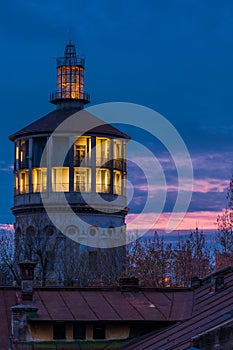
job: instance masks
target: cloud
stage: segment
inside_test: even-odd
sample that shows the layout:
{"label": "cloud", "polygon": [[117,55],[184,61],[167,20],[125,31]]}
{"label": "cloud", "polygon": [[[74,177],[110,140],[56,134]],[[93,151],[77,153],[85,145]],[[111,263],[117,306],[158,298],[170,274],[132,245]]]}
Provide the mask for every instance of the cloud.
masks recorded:
{"label": "cloud", "polygon": [[[134,163],[129,163],[128,170],[128,178],[134,189],[134,195],[133,199],[129,204],[132,213],[140,213],[143,209],[147,201],[152,199],[151,205],[146,208],[147,212],[156,208],[156,201],[160,200],[162,193],[166,193],[166,198],[164,205],[163,212],[171,212],[175,204],[178,191],[178,178],[174,162],[166,155],[163,152],[157,159],[161,167],[160,169],[153,165],[153,159],[150,157],[142,157],[137,155],[134,159]],[[226,205],[226,195],[229,184],[229,180],[231,176],[232,165],[231,160],[233,157],[233,152],[227,152],[223,154],[215,152],[204,153],[195,154],[192,159],[194,168],[193,188],[192,197],[189,207],[189,212],[202,211],[215,211],[222,210]],[[180,191],[190,191],[191,187],[190,181],[183,179],[180,183]],[[164,178],[160,175],[162,170]],[[141,164],[139,168],[137,164]]]}
{"label": "cloud", "polygon": [[[222,211],[217,212],[207,211],[200,211],[198,212],[189,212],[185,214],[184,218],[176,229],[176,230],[192,230],[197,227],[204,230],[217,230],[217,222],[216,222],[218,215],[222,215]],[[146,213],[140,214],[140,223],[137,219],[137,223],[135,226],[134,222],[138,215],[139,214],[128,214],[126,218],[127,227],[129,231],[132,230],[145,230],[149,229],[160,230],[165,230],[171,213],[161,213],[158,218],[154,212]],[[151,228],[151,224],[154,220],[154,224]],[[185,213],[179,213],[183,216]]]}
{"label": "cloud", "polygon": [[14,168],[13,164],[8,164],[4,161],[0,161],[0,170],[1,172],[12,173],[12,172]]}

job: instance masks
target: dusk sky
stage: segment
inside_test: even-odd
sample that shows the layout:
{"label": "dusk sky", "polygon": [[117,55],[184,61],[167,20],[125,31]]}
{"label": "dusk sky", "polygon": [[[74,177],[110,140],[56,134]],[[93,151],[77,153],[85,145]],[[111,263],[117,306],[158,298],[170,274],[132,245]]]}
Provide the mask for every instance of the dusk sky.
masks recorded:
{"label": "dusk sky", "polygon": [[[9,141],[8,136],[54,109],[53,105],[49,104],[49,93],[56,89],[56,57],[63,55],[65,46],[69,39],[69,30],[72,30],[72,39],[79,53],[86,56],[85,75],[86,89],[91,95],[91,105],[109,102],[128,102],[142,105],[157,111],[171,122],[185,142],[191,156],[194,172],[194,191],[187,215],[180,228],[193,229],[197,224],[202,230],[215,228],[218,214],[226,205],[226,190],[233,171],[233,117],[233,2],[229,0],[155,0],[101,1],[20,0],[1,3],[0,21],[1,31],[1,111],[0,188],[1,202],[0,223],[14,223],[14,218],[10,209],[13,204],[13,144]],[[162,229],[166,220],[173,208],[177,181],[174,166],[169,160],[167,152],[158,145],[158,150],[153,149],[166,175],[168,186],[168,194],[164,212],[155,228]],[[135,215],[146,192],[143,188],[139,172],[133,172],[133,166],[129,167],[129,175],[137,188],[135,202],[131,207],[130,216]],[[153,212],[147,212],[145,216],[145,221]]]}

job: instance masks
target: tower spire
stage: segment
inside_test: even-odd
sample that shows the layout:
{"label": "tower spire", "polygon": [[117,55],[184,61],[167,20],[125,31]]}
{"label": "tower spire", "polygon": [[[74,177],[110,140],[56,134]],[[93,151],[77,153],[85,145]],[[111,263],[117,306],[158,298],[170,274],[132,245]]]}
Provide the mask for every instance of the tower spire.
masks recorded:
{"label": "tower spire", "polygon": [[71,28],[70,33],[69,44],[66,45],[64,55],[63,57],[57,57],[57,92],[50,94],[50,102],[56,105],[58,109],[68,109],[72,108],[79,109],[83,109],[84,105],[90,102],[90,95],[84,92],[84,69],[85,61],[84,57],[76,54],[76,49],[74,44],[72,44],[71,37]]}

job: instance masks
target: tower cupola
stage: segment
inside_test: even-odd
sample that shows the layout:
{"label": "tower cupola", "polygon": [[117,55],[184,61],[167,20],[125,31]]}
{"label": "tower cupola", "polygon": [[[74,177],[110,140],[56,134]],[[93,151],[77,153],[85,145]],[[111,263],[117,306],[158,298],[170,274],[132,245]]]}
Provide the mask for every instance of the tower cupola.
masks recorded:
{"label": "tower cupola", "polygon": [[57,57],[57,91],[50,94],[50,102],[56,105],[58,109],[68,109],[72,108],[79,109],[83,109],[84,105],[90,102],[90,95],[84,92],[84,72],[85,58],[82,56],[76,54],[76,50],[75,45],[70,42],[70,43],[66,45],[64,55],[63,57]]}

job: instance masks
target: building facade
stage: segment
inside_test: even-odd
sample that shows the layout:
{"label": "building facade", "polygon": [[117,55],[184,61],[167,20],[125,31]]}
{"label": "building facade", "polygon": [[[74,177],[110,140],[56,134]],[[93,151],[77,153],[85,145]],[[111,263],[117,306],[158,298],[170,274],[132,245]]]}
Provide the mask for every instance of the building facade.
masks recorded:
{"label": "building facade", "polygon": [[37,281],[44,284],[53,283],[69,284],[76,283],[81,285],[98,281],[105,284],[119,277],[123,271],[125,250],[124,246],[126,230],[125,219],[128,209],[126,205],[126,146],[129,136],[86,111],[83,107],[90,102],[90,96],[84,90],[84,59],[76,54],[75,46],[70,43],[66,46],[64,57],[57,58],[57,91],[50,96],[50,102],[56,105],[55,110],[10,136],[10,140],[14,142],[14,204],[12,210],[15,217],[15,252],[17,261],[28,259],[34,259],[38,260],[37,269]]}

